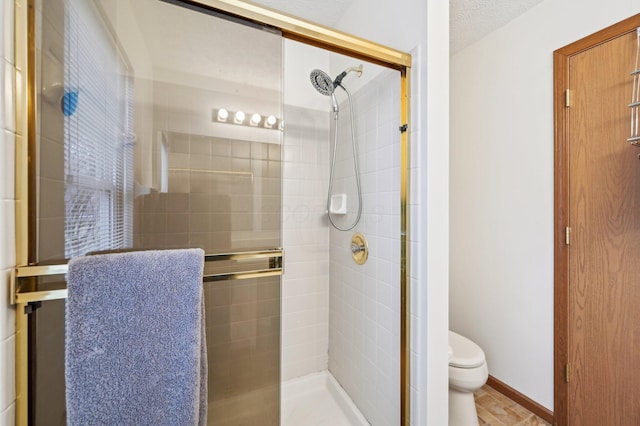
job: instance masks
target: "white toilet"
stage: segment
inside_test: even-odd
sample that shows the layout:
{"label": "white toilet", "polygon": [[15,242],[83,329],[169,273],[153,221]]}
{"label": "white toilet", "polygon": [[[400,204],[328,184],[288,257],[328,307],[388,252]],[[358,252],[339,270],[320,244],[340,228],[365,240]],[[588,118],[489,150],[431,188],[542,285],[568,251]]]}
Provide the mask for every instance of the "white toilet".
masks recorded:
{"label": "white toilet", "polygon": [[488,376],[488,369],[484,353],[480,347],[470,340],[449,330],[449,426],[478,426],[478,420],[473,393],[486,383]]}

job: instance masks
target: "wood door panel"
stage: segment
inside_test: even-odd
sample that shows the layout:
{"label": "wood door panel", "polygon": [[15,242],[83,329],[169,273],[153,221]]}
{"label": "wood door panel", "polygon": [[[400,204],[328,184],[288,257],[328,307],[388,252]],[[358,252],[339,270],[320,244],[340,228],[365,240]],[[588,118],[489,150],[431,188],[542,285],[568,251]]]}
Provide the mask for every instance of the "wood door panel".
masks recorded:
{"label": "wood door panel", "polygon": [[632,80],[629,74],[635,63],[636,35],[634,31],[569,57],[569,79],[571,105],[568,111],[569,224],[571,232],[568,261],[569,296],[568,328],[569,342],[568,357],[571,368],[568,408],[570,425],[640,425],[640,354],[637,348],[640,341],[640,193],[640,149],[625,143],[630,129],[628,104],[631,98]]}

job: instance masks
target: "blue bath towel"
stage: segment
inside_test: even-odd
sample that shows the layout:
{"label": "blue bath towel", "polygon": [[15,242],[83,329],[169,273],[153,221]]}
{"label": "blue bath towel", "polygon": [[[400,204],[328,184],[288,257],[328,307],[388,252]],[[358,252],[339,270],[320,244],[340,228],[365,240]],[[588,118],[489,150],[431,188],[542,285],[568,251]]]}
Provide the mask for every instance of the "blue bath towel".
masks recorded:
{"label": "blue bath towel", "polygon": [[145,251],[77,257],[70,261],[67,278],[65,372],[67,395],[67,424],[72,426],[99,425],[162,425],[181,426],[206,424],[207,380],[202,281],[204,253],[200,248],[183,250]]}

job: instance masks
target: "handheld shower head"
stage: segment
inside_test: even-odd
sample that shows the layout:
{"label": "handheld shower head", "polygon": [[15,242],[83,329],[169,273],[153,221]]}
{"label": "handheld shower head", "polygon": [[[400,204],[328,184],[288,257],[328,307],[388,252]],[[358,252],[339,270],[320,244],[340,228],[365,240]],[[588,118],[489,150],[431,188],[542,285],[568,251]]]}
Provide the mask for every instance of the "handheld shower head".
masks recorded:
{"label": "handheld shower head", "polygon": [[310,74],[310,79],[312,84],[317,91],[323,95],[328,96],[332,96],[334,91],[335,87],[332,79],[324,72],[318,69],[314,69]]}
{"label": "handheld shower head", "polygon": [[[335,135],[333,139],[333,156],[332,160],[327,199],[327,205],[328,219],[332,226],[341,231],[347,231],[354,228],[360,220],[362,209],[362,193],[356,156],[357,152],[354,125],[353,105],[350,92],[341,83],[348,73],[355,72],[361,77],[362,71],[362,64],[358,67],[354,67],[348,68],[341,73],[333,80],[324,72],[318,69],[312,70],[310,74],[310,80],[313,86],[320,94],[331,97],[335,123]],[[336,155],[338,140],[338,125],[339,115],[337,98],[334,92],[336,87],[340,87],[346,93],[350,110],[351,122],[351,138],[353,153],[354,169],[359,201],[357,216],[355,222],[346,228],[341,227],[334,222],[331,215],[332,210],[331,206],[332,190],[336,160]]]}
{"label": "handheld shower head", "polygon": [[324,72],[315,68],[310,74],[310,79],[312,84],[317,91],[321,94],[326,96],[330,96],[332,100],[332,107],[334,112],[338,113],[338,104],[334,92],[335,87],[334,83],[328,75]]}
{"label": "handheld shower head", "polygon": [[346,77],[349,72],[356,72],[360,77],[362,74],[362,63],[360,66],[347,68],[346,70],[341,73],[333,80],[325,72],[318,69],[312,70],[310,74],[310,80],[315,89],[321,94],[327,96],[331,96],[333,111],[337,113],[338,111],[338,104],[334,92],[335,88],[339,86],[345,89],[341,84],[342,80]]}
{"label": "handheld shower head", "polygon": [[333,93],[336,87],[340,86],[343,79],[351,72],[355,72],[360,77],[363,71],[363,65],[361,64],[357,67],[350,67],[341,72],[333,81],[326,72],[316,69],[312,70],[310,74],[310,79],[312,84],[318,92],[326,96],[331,96]]}

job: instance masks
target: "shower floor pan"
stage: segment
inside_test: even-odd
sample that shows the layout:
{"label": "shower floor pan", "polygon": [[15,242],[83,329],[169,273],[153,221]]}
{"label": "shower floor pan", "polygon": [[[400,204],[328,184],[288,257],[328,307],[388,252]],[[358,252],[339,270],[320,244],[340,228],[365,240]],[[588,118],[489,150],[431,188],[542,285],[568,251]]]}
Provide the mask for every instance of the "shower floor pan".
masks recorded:
{"label": "shower floor pan", "polygon": [[282,397],[281,426],[369,426],[368,422],[329,371],[321,372],[284,382],[282,386]]}

